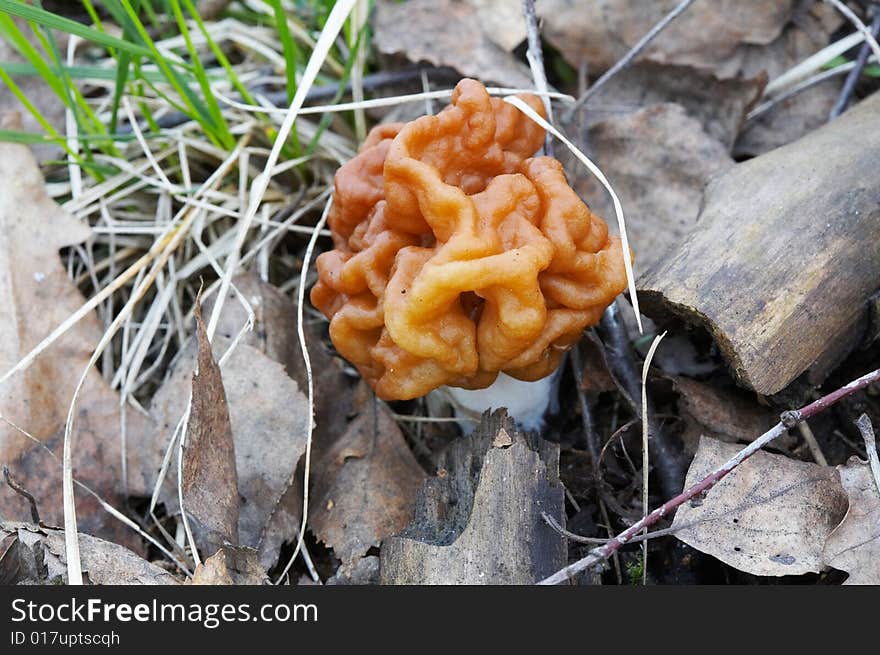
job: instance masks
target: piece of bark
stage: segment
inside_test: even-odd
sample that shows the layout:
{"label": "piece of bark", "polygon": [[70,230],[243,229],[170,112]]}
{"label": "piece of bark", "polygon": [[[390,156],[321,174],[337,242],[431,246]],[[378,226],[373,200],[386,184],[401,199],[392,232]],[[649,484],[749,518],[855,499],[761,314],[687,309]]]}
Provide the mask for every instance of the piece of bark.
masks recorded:
{"label": "piece of bark", "polygon": [[835,121],[796,142],[736,166],[712,181],[705,192],[703,209],[693,229],[675,249],[637,282],[644,313],[658,319],[670,313],[709,330],[741,384],[767,396],[777,393],[807,370],[809,384],[817,384],[859,341],[857,337],[867,328],[867,301],[880,285],[880,211],[877,200],[880,189],[880,94],[873,95]]}
{"label": "piece of bark", "polygon": [[[421,492],[415,520],[402,535],[386,540],[381,550],[380,579],[383,584],[531,584],[565,566],[567,550],[564,538],[546,524],[540,513],[546,512],[560,522],[564,521],[563,492],[559,479],[559,449],[557,445],[519,432],[503,409],[490,414],[485,414],[479,428],[471,436],[455,440],[443,454],[437,476],[428,480]],[[498,438],[503,430],[509,438]],[[497,439],[500,447],[492,446]]]}

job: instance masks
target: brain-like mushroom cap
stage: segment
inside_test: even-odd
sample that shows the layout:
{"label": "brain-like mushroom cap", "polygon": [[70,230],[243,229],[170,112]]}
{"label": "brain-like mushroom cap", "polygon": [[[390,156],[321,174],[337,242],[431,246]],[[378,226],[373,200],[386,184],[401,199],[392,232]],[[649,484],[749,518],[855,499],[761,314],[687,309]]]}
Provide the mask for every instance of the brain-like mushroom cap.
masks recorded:
{"label": "brain-like mushroom cap", "polygon": [[[519,379],[535,380],[554,371],[566,349],[578,340],[584,328],[596,324],[605,308],[627,286],[620,240],[608,235],[607,224],[593,214],[568,185],[560,163],[551,157],[531,157],[543,143],[544,131],[507,102],[489,97],[481,83],[466,78],[457,85],[450,105],[435,116],[425,116],[407,124],[382,125],[373,129],[356,156],[336,173],[334,202],[328,220],[336,248],[317,257],[318,279],[310,299],[330,320],[330,337],[338,351],[355,366],[383,400],[416,398],[443,384],[473,388],[489,386],[501,370]],[[522,99],[543,115],[542,103],[532,95]]]}

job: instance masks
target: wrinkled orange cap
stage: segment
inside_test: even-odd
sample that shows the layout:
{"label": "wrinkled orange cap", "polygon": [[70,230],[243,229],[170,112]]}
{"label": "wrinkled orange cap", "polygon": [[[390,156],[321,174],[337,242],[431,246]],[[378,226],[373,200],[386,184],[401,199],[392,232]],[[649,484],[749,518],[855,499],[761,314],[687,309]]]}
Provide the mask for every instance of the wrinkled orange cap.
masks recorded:
{"label": "wrinkled orange cap", "polygon": [[[555,370],[565,350],[577,341],[585,327],[596,324],[607,306],[627,286],[619,238],[609,236],[605,222],[592,214],[567,183],[560,162],[551,157],[531,157],[542,144],[545,131],[509,104],[489,96],[481,83],[466,78],[457,85],[450,105],[435,116],[423,117],[406,124],[380,125],[372,130],[356,157],[337,170],[333,206],[328,218],[335,247],[317,258],[319,280],[311,292],[311,300],[330,320],[330,337],[338,351],[355,366],[382,399],[411,399],[442,385],[481,388],[490,385],[501,371],[519,379],[536,380]],[[543,116],[543,104],[533,95],[522,99]]]}

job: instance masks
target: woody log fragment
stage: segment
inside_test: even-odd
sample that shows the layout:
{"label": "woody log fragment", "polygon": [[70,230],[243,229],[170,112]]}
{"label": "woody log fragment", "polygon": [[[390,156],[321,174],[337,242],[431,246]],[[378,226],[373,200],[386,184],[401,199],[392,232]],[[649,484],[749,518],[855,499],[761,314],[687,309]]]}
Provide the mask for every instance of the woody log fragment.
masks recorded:
{"label": "woody log fragment", "polygon": [[734,167],[708,184],[698,222],[668,258],[654,266],[637,282],[645,313],[656,318],[673,315],[707,329],[720,347],[739,382],[766,396],[778,393],[806,371],[809,384],[818,384],[839,361],[862,342],[867,327],[869,298],[880,288],[880,121],[880,94],[874,94],[838,119],[798,141]]}

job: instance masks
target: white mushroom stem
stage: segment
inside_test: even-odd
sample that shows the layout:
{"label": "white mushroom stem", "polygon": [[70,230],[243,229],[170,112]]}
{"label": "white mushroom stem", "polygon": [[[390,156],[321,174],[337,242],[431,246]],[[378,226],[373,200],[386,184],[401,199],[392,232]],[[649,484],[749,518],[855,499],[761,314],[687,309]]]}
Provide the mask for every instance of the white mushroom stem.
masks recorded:
{"label": "white mushroom stem", "polygon": [[[484,389],[470,390],[454,387],[443,387],[442,392],[454,409],[457,417],[479,420],[480,416],[488,409],[506,408],[510,416],[525,430],[540,430],[544,424],[544,416],[551,404],[556,402],[559,377],[559,368],[554,374],[533,382],[522,381],[501,373],[492,385]],[[474,421],[462,421],[460,425],[467,435],[477,426]]]}

